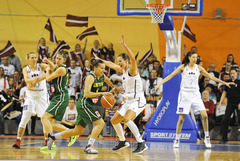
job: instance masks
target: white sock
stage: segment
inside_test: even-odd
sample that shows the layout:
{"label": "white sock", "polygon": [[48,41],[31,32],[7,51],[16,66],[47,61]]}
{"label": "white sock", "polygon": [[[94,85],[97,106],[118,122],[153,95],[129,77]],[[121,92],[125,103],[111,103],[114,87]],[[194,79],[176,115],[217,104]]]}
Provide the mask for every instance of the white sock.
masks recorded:
{"label": "white sock", "polygon": [[180,138],[181,134],[176,134],[175,140],[180,140]]}
{"label": "white sock", "polygon": [[88,141],[88,146],[89,144],[93,145],[95,141],[95,139],[94,138],[90,138]]}
{"label": "white sock", "polygon": [[205,137],[209,137],[209,131],[204,131]]}
{"label": "white sock", "polygon": [[113,126],[118,136],[120,141],[125,141],[126,140],[124,134],[123,129],[120,123],[119,123],[115,125],[113,125]]}
{"label": "white sock", "polygon": [[131,120],[126,123],[126,124],[134,135],[138,143],[139,142],[143,142],[143,141],[138,128],[135,123]]}
{"label": "white sock", "polygon": [[21,140],[21,137],[17,137],[17,139]]}
{"label": "white sock", "polygon": [[55,138],[60,138],[61,137],[61,133],[58,133],[54,134]]}

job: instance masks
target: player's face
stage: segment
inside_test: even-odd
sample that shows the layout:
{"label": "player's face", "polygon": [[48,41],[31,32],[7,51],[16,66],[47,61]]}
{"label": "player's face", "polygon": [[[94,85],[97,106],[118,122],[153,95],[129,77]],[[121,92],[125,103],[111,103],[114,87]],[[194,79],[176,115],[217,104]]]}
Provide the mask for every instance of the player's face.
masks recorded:
{"label": "player's face", "polygon": [[28,60],[29,64],[35,64],[37,62],[37,58],[36,54],[30,54]]}
{"label": "player's face", "polygon": [[197,54],[192,54],[189,58],[190,63],[194,63],[194,65],[197,61]]}
{"label": "player's face", "polygon": [[237,72],[235,70],[231,70],[230,73],[230,77],[236,79],[237,77]]}
{"label": "player's face", "polygon": [[97,67],[94,67],[94,71],[95,75],[96,75],[100,76],[104,74],[105,68],[105,64],[103,63],[99,63]]}
{"label": "player's face", "polygon": [[64,62],[65,60],[62,55],[58,54],[57,53],[56,60],[56,64],[57,66],[61,66]]}
{"label": "player's face", "polygon": [[125,68],[127,63],[126,60],[124,60],[121,56],[117,58],[118,62],[118,64],[123,70]]}

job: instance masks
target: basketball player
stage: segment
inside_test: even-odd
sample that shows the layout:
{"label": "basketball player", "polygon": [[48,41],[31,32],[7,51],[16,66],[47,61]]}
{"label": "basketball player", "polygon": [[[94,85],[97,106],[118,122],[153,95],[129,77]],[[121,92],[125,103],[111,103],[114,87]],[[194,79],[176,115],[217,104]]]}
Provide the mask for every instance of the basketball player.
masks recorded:
{"label": "basketball player", "polygon": [[[67,129],[64,125],[57,123],[56,124],[56,120],[61,121],[64,115],[67,106],[68,106],[69,101],[68,88],[67,90],[68,80],[68,71],[67,67],[62,64],[66,61],[67,52],[63,51],[61,51],[57,54],[56,59],[56,64],[55,66],[52,62],[45,58],[44,61],[46,61],[49,65],[49,66],[46,70],[46,79],[47,81],[51,81],[52,85],[53,95],[54,95],[49,106],[47,108],[42,117],[42,121],[44,129],[46,133],[51,133],[54,131],[52,130],[59,131],[63,131]],[[69,145],[73,144],[76,140],[77,136],[76,137],[72,137]],[[46,138],[45,143],[48,142]]]}
{"label": "basketball player", "polygon": [[[146,102],[144,95],[142,83],[137,67],[137,63],[135,59],[135,57],[131,50],[126,45],[124,40],[124,36],[122,36],[122,41],[119,43],[126,49],[127,53],[127,54],[123,53],[121,54],[117,57],[118,63],[118,65],[113,63],[112,62],[103,60],[106,65],[111,68],[122,73],[123,73],[123,87],[125,91],[124,95],[122,96],[125,98],[125,102],[123,103],[121,108],[115,113],[111,120],[111,122],[114,128],[117,133],[119,138],[119,142],[117,144],[112,150],[115,151],[125,148],[127,148],[130,144],[125,140],[123,129],[120,123],[124,120],[126,124],[134,135],[138,143],[136,150],[133,151],[133,153],[141,153],[146,150],[148,149],[140,134],[139,130],[133,120],[144,110]],[[100,59],[95,55],[94,55],[96,59]],[[130,63],[131,60],[131,65]]]}
{"label": "basketball player", "polygon": [[60,133],[56,133],[55,135],[48,134],[49,141],[48,142],[48,148],[51,149],[52,144],[57,138],[64,137],[69,137],[75,135],[81,135],[84,131],[86,126],[90,123],[96,124],[95,125],[93,129],[84,152],[90,154],[97,154],[98,152],[94,147],[93,145],[95,141],[95,140],[102,130],[104,126],[105,123],[98,111],[94,108],[94,104],[92,99],[100,96],[110,94],[107,92],[98,92],[103,86],[104,82],[106,82],[111,88],[115,88],[110,79],[104,75],[105,67],[105,63],[101,60],[97,60],[93,59],[92,62],[92,66],[94,67],[94,71],[91,71],[86,78],[80,97],[76,105],[78,114],[77,119],[75,123],[75,128],[66,130]]}
{"label": "basketball player", "polygon": [[46,86],[46,81],[45,79],[46,75],[44,72],[48,65],[44,64],[38,64],[37,61],[37,54],[33,52],[31,52],[27,54],[27,61],[30,64],[23,69],[23,73],[24,79],[28,87],[26,91],[26,97],[23,109],[21,121],[18,128],[17,138],[13,146],[14,147],[18,149],[20,149],[21,138],[23,137],[27,123],[28,123],[32,115],[36,115],[41,118],[41,122],[42,120],[42,116],[46,109],[48,105],[48,96]]}
{"label": "basketball player", "polygon": [[198,55],[194,52],[189,52],[185,57],[182,62],[182,65],[181,65],[154,88],[156,90],[162,85],[169,80],[174,76],[179,73],[182,72],[182,79],[181,84],[178,101],[177,114],[179,114],[179,118],[176,129],[176,136],[175,138],[173,147],[175,148],[179,148],[180,139],[182,127],[185,117],[186,114],[189,114],[190,110],[191,107],[195,113],[195,111],[200,111],[200,112],[202,119],[202,123],[205,135],[204,143],[205,143],[206,148],[211,148],[210,138],[209,135],[208,120],[208,116],[202,100],[201,99],[201,94],[200,94],[198,82],[200,74],[202,74],[206,77],[208,77],[213,80],[217,82],[222,83],[229,87],[231,83],[227,83],[218,79],[215,77],[209,74],[204,68],[199,65],[196,64]]}

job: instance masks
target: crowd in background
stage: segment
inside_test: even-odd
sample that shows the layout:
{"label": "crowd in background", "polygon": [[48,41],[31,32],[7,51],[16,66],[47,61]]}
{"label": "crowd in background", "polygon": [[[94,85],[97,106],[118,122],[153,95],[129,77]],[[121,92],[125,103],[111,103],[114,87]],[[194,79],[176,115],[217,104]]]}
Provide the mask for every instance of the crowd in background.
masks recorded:
{"label": "crowd in background", "polygon": [[[21,118],[21,112],[23,107],[26,89],[27,89],[26,85],[23,79],[21,64],[18,57],[14,55],[1,58],[0,73],[0,97],[1,109],[10,102],[13,102],[10,107],[0,113],[0,134],[4,134],[4,120],[14,118],[18,124]],[[66,61],[66,65],[68,68],[70,74],[68,88],[70,99],[69,105],[63,118],[62,123],[68,127],[74,127],[74,125],[77,115],[75,104],[81,92],[86,77],[91,71],[92,69],[89,58],[87,60],[84,54],[87,46],[87,39],[83,48],[82,48],[80,44],[75,44],[75,50],[68,53],[68,57]],[[144,132],[144,126],[151,116],[157,106],[157,102],[161,100],[163,88],[161,87],[157,92],[153,89],[158,83],[162,81],[163,73],[163,65],[165,61],[165,57],[164,56],[160,62],[153,53],[148,59],[141,64],[138,62],[138,67],[148,104],[147,107],[135,120],[139,128],[140,132]],[[223,119],[228,101],[225,97],[220,107],[218,106],[222,93],[224,89],[224,85],[211,80],[208,78],[203,76],[199,81],[200,92],[202,93],[202,98],[208,114],[210,131],[216,124],[220,125]],[[234,69],[238,71],[238,66],[234,59],[233,54],[229,54],[226,59],[226,63],[223,64],[222,69],[217,69],[214,62],[210,63],[207,70],[210,74],[220,79],[225,81],[229,79],[231,69]],[[107,134],[110,134],[111,126],[110,119],[117,110],[123,100],[123,97],[120,93],[115,95],[116,101],[115,106],[109,109],[103,108],[100,103],[100,98],[96,98],[94,102],[99,112],[106,122],[106,126]],[[95,54],[99,57],[106,60],[114,62],[115,60],[115,53],[112,42],[105,46],[100,44],[98,40],[94,40],[94,48],[91,49],[91,57]],[[42,61],[45,58],[51,59],[54,63],[54,57],[50,57],[51,53],[50,47],[46,46],[46,42],[44,38],[40,38],[39,45],[37,50],[38,56],[38,63],[47,63]],[[122,74],[106,67],[105,71],[105,75],[108,76],[115,86],[122,87]],[[233,113],[231,117],[230,125],[238,126],[238,131],[240,134],[240,121],[237,116],[237,108]],[[202,58],[199,56],[202,54],[197,52],[197,47],[192,47],[191,51],[198,53],[198,59],[197,64],[202,65]],[[36,117],[32,116],[32,123],[31,132],[26,131],[28,133],[35,134],[35,127]],[[50,98],[52,97],[51,82],[47,82],[47,87]],[[101,91],[108,91],[111,89],[105,84]],[[199,113],[195,113],[196,120],[201,120]],[[90,133],[93,125],[89,125],[89,133]],[[126,135],[130,135],[130,131],[126,129]],[[101,138],[103,138],[103,133],[101,133]],[[183,52],[183,56],[187,53]],[[58,41],[59,44],[62,41]]]}

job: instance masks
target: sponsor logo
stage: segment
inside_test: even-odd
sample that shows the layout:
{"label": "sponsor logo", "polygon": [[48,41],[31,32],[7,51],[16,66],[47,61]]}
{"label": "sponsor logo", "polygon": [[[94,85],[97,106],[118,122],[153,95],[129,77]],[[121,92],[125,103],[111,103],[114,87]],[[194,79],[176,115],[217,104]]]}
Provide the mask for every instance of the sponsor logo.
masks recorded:
{"label": "sponsor logo", "polygon": [[183,112],[183,108],[179,108],[178,112]]}
{"label": "sponsor logo", "polygon": [[[176,133],[162,132],[151,132],[150,134],[150,138],[167,139],[175,139]],[[180,137],[180,139],[184,139],[186,140],[190,139],[191,135],[191,133],[182,133]]]}
{"label": "sponsor logo", "polygon": [[98,117],[100,117],[101,116],[99,112],[97,111],[95,112]]}
{"label": "sponsor logo", "polygon": [[92,102],[96,104],[98,102],[98,98],[94,98],[93,97]]}
{"label": "sponsor logo", "polygon": [[158,126],[158,124],[160,121],[162,117],[165,113],[168,108],[168,107],[170,104],[169,100],[167,100],[165,106],[163,106],[162,110],[160,112],[154,122],[154,125],[157,126]]}

